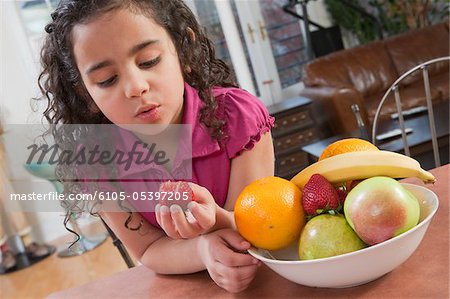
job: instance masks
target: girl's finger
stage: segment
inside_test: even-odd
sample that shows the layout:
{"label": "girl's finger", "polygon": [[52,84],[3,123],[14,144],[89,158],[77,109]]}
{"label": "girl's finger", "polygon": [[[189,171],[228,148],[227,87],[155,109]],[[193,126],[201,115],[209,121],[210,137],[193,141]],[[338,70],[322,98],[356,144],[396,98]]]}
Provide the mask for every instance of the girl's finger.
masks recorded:
{"label": "girl's finger", "polygon": [[180,239],[181,237],[176,230],[172,220],[171,214],[168,207],[163,205],[159,208],[160,220],[160,225],[169,237],[175,239]]}
{"label": "girl's finger", "polygon": [[253,278],[258,268],[258,264],[255,264],[251,265],[236,267],[226,267],[222,269],[221,275],[237,281],[245,280],[246,279]]}
{"label": "girl's finger", "polygon": [[223,240],[230,246],[237,251],[245,251],[251,248],[251,244],[247,241],[237,232],[231,229],[225,229],[220,231],[220,235]]}
{"label": "girl's finger", "polygon": [[218,266],[223,273],[221,273],[222,278],[221,281],[228,291],[233,292],[239,292],[247,288],[250,283],[254,279],[256,271],[258,267],[257,265],[241,267],[238,268],[234,267],[227,267],[223,265],[222,266]]}
{"label": "girl's finger", "polygon": [[256,265],[258,262],[258,260],[250,255],[251,254],[247,254],[236,252],[224,245],[224,246],[217,248],[216,261],[217,261],[225,266],[230,267],[241,267],[245,266]]}
{"label": "girl's finger", "polygon": [[208,270],[209,273],[212,278],[217,282],[218,280],[223,281],[224,279],[224,278],[220,271],[220,266],[224,266],[219,263],[220,262],[214,261],[213,267],[209,267]]}
{"label": "girl's finger", "polygon": [[195,202],[191,202],[188,204],[188,208],[191,213],[198,223],[199,226],[204,230],[210,229],[214,225],[216,220],[215,217],[215,211],[204,207]]}
{"label": "girl's finger", "polygon": [[160,208],[162,206],[159,204],[158,203],[155,207],[155,216],[158,224],[161,226]]}
{"label": "girl's finger", "polygon": [[205,188],[194,183],[189,183],[190,188],[191,188],[194,193],[195,197],[195,201],[202,204],[205,203],[213,203],[215,202],[213,197],[209,191],[209,190]]}
{"label": "girl's finger", "polygon": [[173,221],[176,230],[181,237],[186,238],[191,238],[196,236],[201,232],[201,228],[199,227],[198,223],[189,223],[186,218],[180,206],[175,204],[170,206],[171,217]]}
{"label": "girl's finger", "polygon": [[261,262],[258,262],[257,264],[249,266],[239,267],[238,270],[239,281],[241,281],[252,280],[255,276],[256,273],[258,269],[261,264]]}

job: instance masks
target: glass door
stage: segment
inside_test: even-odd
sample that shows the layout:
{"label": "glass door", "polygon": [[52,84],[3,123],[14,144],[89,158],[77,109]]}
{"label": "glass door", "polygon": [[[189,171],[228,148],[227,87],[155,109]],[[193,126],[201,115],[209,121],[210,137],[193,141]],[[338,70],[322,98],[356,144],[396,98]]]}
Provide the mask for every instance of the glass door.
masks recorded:
{"label": "glass door", "polygon": [[256,95],[268,106],[298,94],[302,86],[300,82],[302,67],[306,60],[300,23],[297,19],[284,12],[282,6],[286,4],[286,0],[185,0],[197,16],[200,22],[207,30],[209,35],[215,44],[217,55],[229,64],[234,70],[240,85],[250,92]]}
{"label": "glass door", "polygon": [[261,95],[258,89],[255,76],[250,59],[248,48],[246,47],[241,27],[236,25],[237,15],[236,8],[231,6],[229,1],[197,0],[184,0],[195,14],[199,22],[206,30],[209,37],[215,45],[216,55],[225,62],[235,73],[240,86],[255,95],[260,97]]}
{"label": "glass door", "polygon": [[302,87],[301,80],[301,73],[303,66],[307,61],[306,51],[304,46],[301,25],[299,20],[284,12],[282,8],[287,2],[284,0],[257,0],[249,1],[233,0],[237,8],[238,13],[241,26],[245,29],[246,35],[246,42],[254,59],[254,66],[256,73],[260,75],[257,81],[258,86],[261,91],[262,96],[268,98],[269,102],[276,103],[284,99],[298,95]]}

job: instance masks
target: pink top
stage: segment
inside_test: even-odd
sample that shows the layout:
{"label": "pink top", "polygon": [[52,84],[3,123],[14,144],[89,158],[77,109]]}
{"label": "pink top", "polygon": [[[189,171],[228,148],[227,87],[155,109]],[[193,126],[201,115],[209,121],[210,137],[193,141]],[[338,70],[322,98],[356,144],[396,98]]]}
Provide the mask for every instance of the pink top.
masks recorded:
{"label": "pink top", "polygon": [[[226,121],[225,134],[229,137],[220,143],[211,137],[207,129],[199,120],[199,113],[204,104],[199,97],[197,90],[185,83],[184,106],[182,123],[192,125],[192,162],[192,181],[208,189],[219,206],[224,207],[227,196],[231,166],[231,160],[237,156],[243,151],[251,149],[260,139],[262,134],[267,132],[274,126],[274,118],[269,115],[267,109],[260,100],[246,91],[238,88],[226,88],[218,87],[213,89],[213,95],[219,102],[218,114]],[[119,166],[117,179],[136,180],[132,185],[134,191],[148,190],[148,182],[139,182],[139,178],[146,178],[145,172],[153,170],[157,165],[134,165],[126,171]],[[140,212],[149,222],[158,227],[154,212]],[[133,142],[130,135],[121,137],[124,143]],[[173,167],[176,173],[177,164],[175,159]],[[161,166],[159,170],[164,171]],[[152,177],[156,173],[152,172]],[[163,178],[167,178],[166,173]]]}

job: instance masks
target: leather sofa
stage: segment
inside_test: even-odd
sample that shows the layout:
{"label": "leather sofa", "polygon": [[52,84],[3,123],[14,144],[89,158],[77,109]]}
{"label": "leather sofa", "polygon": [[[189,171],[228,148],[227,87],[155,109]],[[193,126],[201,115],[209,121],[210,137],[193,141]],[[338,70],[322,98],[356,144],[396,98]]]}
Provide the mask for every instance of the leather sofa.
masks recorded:
{"label": "leather sofa", "polygon": [[[327,122],[333,134],[352,132],[357,128],[356,120],[351,108],[351,104],[358,104],[366,127],[370,129],[378,105],[386,91],[397,78],[410,69],[421,63],[435,58],[449,55],[449,32],[448,21],[423,28],[414,30],[382,40],[349,49],[338,51],[311,61],[304,69],[303,80],[305,88],[300,94],[313,100],[315,108],[319,117],[322,122]],[[418,71],[403,81],[399,88],[402,101],[402,109],[406,110],[418,106],[425,105],[425,93],[422,72]],[[449,99],[449,62],[441,62],[430,66],[429,71],[432,98],[433,102]],[[390,97],[386,100],[381,112],[383,118],[397,111],[392,92]]]}

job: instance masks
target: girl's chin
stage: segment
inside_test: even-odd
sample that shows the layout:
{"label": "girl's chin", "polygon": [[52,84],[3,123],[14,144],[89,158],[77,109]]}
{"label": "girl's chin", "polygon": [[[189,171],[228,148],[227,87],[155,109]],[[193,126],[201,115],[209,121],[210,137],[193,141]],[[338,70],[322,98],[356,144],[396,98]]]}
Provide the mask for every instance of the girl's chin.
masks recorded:
{"label": "girl's chin", "polygon": [[136,124],[137,123],[133,124],[128,124],[118,125],[122,128],[137,134],[146,135],[157,135],[166,130],[169,125],[170,124],[144,124],[140,123]]}

